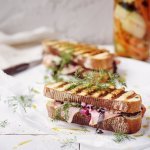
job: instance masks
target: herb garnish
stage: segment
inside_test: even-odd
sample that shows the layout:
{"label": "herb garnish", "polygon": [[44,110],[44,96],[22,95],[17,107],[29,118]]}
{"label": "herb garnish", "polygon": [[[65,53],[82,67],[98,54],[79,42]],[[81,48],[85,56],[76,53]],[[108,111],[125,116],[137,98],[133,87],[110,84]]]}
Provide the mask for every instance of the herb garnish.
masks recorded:
{"label": "herb garnish", "polygon": [[55,64],[52,68],[51,66],[50,68],[52,72],[52,76],[55,81],[60,81],[61,80],[60,75],[60,74],[64,67],[68,65],[71,61],[73,58],[73,49],[69,47],[64,50],[65,51],[60,52],[60,56],[61,60],[60,60],[59,64]]}
{"label": "herb garnish", "polygon": [[[46,83],[50,82],[49,77],[50,76],[46,75],[44,75],[44,83]],[[47,72],[45,73],[47,74]]]}
{"label": "herb garnish", "polygon": [[40,93],[37,89],[33,88],[29,89],[32,90],[30,91],[36,94],[40,94]]}
{"label": "herb garnish", "polygon": [[3,120],[5,121],[0,121],[0,126],[1,128],[5,128],[7,126],[8,122],[7,120]]}
{"label": "herb garnish", "polygon": [[75,144],[76,140],[77,142],[77,138],[75,136],[74,138],[66,139],[65,139],[60,143],[62,143],[61,148],[64,149],[68,150],[69,149],[75,149],[74,145],[75,147]]}
{"label": "herb garnish", "polygon": [[67,89],[67,90],[71,90],[77,87],[79,85],[74,83],[70,85]]}
{"label": "herb garnish", "polygon": [[9,98],[8,98],[7,102],[9,107],[12,107],[14,112],[16,112],[17,109],[20,105],[24,110],[26,113],[26,108],[31,108],[32,106],[33,98],[34,96],[32,92],[33,92],[30,88],[29,93],[22,95],[13,96]]}
{"label": "herb garnish", "polygon": [[77,103],[64,102],[58,109],[57,107],[55,114],[54,119],[59,120],[62,118],[61,114],[62,111],[64,113],[64,117],[63,120],[64,118],[66,122],[67,121],[69,116],[68,115],[70,106],[71,107],[81,107],[81,105]]}
{"label": "herb garnish", "polygon": [[110,87],[114,87],[114,89],[117,85],[126,86],[126,84],[124,80],[119,74],[113,73],[109,71],[101,69],[102,70],[96,71],[91,71],[87,73],[83,74],[82,78],[80,77],[80,73],[79,71],[75,73],[75,77],[73,81],[69,81],[72,83],[68,88],[70,90],[80,85],[81,85],[88,88],[95,87],[96,87],[98,91],[99,90],[109,89]]}
{"label": "herb garnish", "polygon": [[118,143],[122,142],[126,140],[130,140],[135,139],[135,138],[127,134],[122,133],[120,132],[116,132],[118,133],[114,133],[114,137],[113,142],[114,140],[117,144]]}

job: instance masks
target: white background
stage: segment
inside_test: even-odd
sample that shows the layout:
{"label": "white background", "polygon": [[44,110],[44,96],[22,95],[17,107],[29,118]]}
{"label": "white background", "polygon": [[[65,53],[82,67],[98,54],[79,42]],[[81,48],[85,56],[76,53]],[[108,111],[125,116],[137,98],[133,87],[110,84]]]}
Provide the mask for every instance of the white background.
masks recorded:
{"label": "white background", "polygon": [[53,28],[59,31],[61,31],[64,36],[70,39],[92,43],[101,44],[111,44],[113,40],[112,41],[113,15],[113,0],[0,0],[0,30],[7,33],[14,33],[34,29],[43,26],[48,26]]}

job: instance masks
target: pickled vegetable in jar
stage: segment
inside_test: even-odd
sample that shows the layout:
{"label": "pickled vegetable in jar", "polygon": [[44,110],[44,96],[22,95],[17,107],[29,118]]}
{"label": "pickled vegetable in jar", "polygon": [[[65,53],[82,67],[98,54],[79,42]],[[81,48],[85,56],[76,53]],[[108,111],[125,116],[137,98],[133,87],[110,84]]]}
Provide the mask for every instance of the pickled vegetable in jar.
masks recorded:
{"label": "pickled vegetable in jar", "polygon": [[146,60],[149,58],[150,34],[150,0],[115,0],[114,13],[114,38],[115,50],[117,55],[126,57],[130,57],[141,60]]}

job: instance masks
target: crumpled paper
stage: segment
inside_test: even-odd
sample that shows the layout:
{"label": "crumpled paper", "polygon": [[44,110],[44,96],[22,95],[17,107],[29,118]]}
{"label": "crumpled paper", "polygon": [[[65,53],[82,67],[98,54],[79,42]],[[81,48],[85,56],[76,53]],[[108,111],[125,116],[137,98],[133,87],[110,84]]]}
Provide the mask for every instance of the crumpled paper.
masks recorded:
{"label": "crumpled paper", "polygon": [[[96,134],[95,129],[74,124],[70,124],[60,121],[53,121],[49,118],[47,114],[46,106],[47,99],[43,95],[43,89],[44,83],[43,78],[46,72],[44,66],[41,65],[25,72],[13,78],[7,75],[0,71],[0,83],[2,83],[0,86],[0,93],[1,97],[0,106],[0,115],[0,121],[7,120],[9,124],[4,128],[0,128],[0,133],[7,134],[35,134],[37,135],[42,134],[37,143],[37,145],[45,147],[47,145],[49,145],[48,136],[46,137],[43,135],[49,135],[53,137],[51,140],[57,141],[59,144],[65,140],[67,141],[72,140],[72,143],[80,143],[82,148],[89,149],[112,149],[117,150],[124,149],[135,149],[140,150],[147,149],[150,145],[150,129],[149,123],[150,119],[149,102],[149,96],[148,85],[145,85],[147,90],[141,90],[138,86],[138,82],[133,78],[136,78],[128,75],[132,74],[132,70],[136,73],[135,69],[130,70],[130,66],[127,70],[126,68],[127,77],[127,81],[134,80],[131,86],[129,84],[129,88],[133,87],[143,95],[144,95],[143,103],[146,104],[147,110],[144,119],[143,117],[143,122],[142,127],[140,131],[132,135],[130,135],[136,139],[129,141],[127,140],[123,142],[118,144],[113,141],[114,137],[113,133],[105,130],[103,135]],[[20,108],[14,113],[10,107],[3,101],[7,101],[8,97],[20,95],[29,93],[27,89],[32,87],[40,93],[34,93],[33,106],[35,107],[28,108],[26,113]],[[127,64],[128,59],[122,59],[121,69],[119,66],[119,71],[121,71]],[[47,142],[42,142],[42,138],[47,139]],[[148,76],[143,77],[149,82]],[[144,75],[146,72],[150,74],[150,70],[146,70]],[[140,61],[137,65],[141,65]],[[136,86],[133,84],[137,83]]]}

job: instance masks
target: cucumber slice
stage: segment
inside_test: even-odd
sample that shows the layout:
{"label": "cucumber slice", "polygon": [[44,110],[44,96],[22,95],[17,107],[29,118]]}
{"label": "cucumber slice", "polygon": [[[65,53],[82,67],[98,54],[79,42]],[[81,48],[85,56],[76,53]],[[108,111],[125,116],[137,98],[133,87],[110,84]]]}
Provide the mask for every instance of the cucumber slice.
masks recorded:
{"label": "cucumber slice", "polygon": [[125,19],[125,18],[131,13],[120,5],[118,4],[117,3],[114,14],[116,18],[120,20],[121,21]]}
{"label": "cucumber slice", "polygon": [[122,28],[129,33],[137,38],[142,39],[146,33],[146,25],[144,20],[142,16],[136,12],[131,12],[130,15],[129,15],[123,20],[122,21]]}

